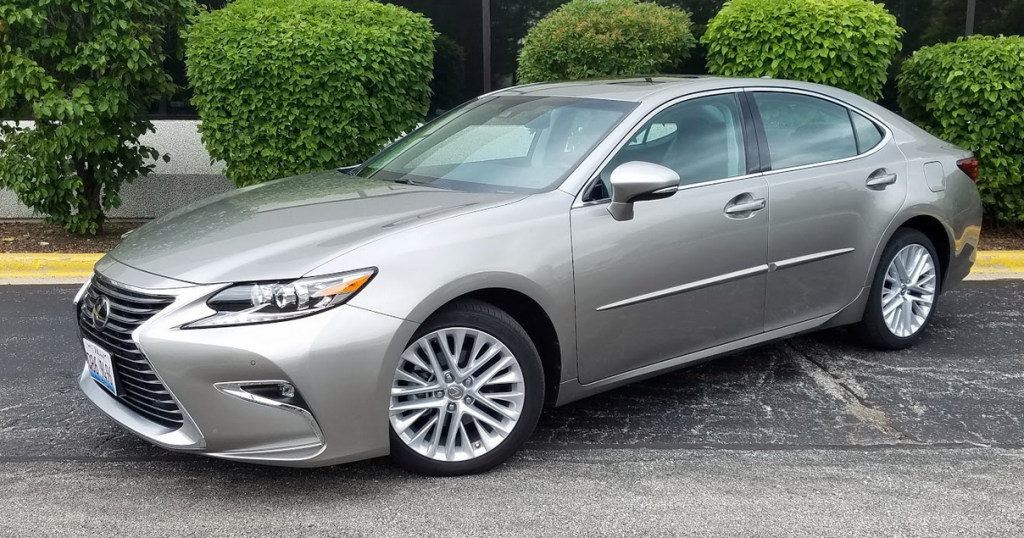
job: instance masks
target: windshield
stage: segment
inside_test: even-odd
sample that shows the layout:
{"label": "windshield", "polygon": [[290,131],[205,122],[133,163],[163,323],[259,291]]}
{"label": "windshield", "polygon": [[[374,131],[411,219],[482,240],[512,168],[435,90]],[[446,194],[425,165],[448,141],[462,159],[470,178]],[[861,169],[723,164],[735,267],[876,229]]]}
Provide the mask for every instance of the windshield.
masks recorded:
{"label": "windshield", "polygon": [[419,183],[456,190],[525,193],[538,192],[556,187],[633,107],[635,103],[606,100],[534,96],[495,96],[468,103],[414,132],[369,161],[357,171],[357,175],[392,181]]}

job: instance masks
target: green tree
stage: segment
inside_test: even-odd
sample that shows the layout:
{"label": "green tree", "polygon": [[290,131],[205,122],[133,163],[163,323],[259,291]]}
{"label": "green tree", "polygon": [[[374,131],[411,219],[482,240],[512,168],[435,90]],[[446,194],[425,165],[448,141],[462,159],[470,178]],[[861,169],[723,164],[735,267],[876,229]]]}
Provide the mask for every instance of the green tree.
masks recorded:
{"label": "green tree", "polygon": [[998,37],[976,35],[949,43],[922,48],[907,59],[898,78],[899,102],[906,117],[938,137],[973,151],[979,160],[979,188],[988,213],[1007,223],[1024,224],[1024,138],[1020,137],[1024,129],[1024,38],[1018,36]]}
{"label": "green tree", "polygon": [[709,23],[701,42],[708,48],[708,71],[717,75],[757,77],[766,76],[828,84],[874,99],[879,98],[895,53],[900,49],[899,38],[904,32],[884,6],[867,0],[730,0]]}
{"label": "green tree", "polygon": [[384,144],[413,129],[429,110],[436,33],[427,18],[406,9],[369,0],[233,0],[226,8],[201,14],[185,34],[188,77],[195,93],[192,101],[200,114],[202,139],[211,157],[226,162],[225,175],[239,187],[364,161],[378,152]]}
{"label": "green tree", "polygon": [[518,78],[524,83],[546,81],[575,80],[598,77],[640,75],[672,72],[690,54],[695,43],[688,14],[681,10],[633,0],[574,0],[556,10],[538,23],[527,35],[519,60]]}
{"label": "green tree", "polygon": [[15,191],[20,201],[50,221],[76,233],[95,233],[101,231],[106,211],[121,204],[118,192],[123,184],[153,171],[159,151],[139,143],[140,136],[154,129],[143,115],[156,100],[172,95],[176,87],[163,68],[165,57],[163,42],[166,28],[183,25],[198,8],[193,0],[4,0],[0,5],[0,117],[18,120],[0,125],[0,186]]}

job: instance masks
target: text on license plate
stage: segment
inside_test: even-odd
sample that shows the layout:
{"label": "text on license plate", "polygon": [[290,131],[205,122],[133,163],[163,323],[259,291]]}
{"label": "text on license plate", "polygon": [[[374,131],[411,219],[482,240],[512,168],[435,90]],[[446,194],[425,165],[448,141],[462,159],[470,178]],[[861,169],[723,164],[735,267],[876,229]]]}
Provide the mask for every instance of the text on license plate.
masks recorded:
{"label": "text on license plate", "polygon": [[91,376],[113,394],[117,395],[117,390],[111,355],[96,344],[83,338],[83,343],[86,355],[86,362]]}

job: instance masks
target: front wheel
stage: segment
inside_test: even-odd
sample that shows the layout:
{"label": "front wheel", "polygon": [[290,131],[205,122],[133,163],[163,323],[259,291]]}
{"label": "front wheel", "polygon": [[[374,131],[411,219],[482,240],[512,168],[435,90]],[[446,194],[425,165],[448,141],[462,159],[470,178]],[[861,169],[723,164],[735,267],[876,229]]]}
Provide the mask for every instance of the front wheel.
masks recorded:
{"label": "front wheel", "polygon": [[390,398],[391,457],[399,465],[417,473],[429,475],[459,475],[483,472],[507,460],[530,436],[539,418],[544,398],[543,370],[538,352],[524,329],[509,315],[486,302],[464,301],[442,310],[424,323],[402,355],[394,376]]}
{"label": "front wheel", "polygon": [[854,329],[863,341],[870,346],[890,350],[901,349],[911,346],[920,339],[934,312],[940,290],[940,269],[935,249],[929,238],[917,230],[901,229],[893,237],[884,250],[875,275],[863,319]]}

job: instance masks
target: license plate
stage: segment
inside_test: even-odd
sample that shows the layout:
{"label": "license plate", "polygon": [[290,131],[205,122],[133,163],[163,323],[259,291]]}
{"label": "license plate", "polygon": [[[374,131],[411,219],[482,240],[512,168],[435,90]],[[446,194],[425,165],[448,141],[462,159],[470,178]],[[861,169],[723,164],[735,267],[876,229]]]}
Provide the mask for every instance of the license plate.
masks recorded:
{"label": "license plate", "polygon": [[86,355],[86,362],[91,376],[113,394],[117,396],[117,389],[111,355],[96,344],[88,340],[83,339],[83,343]]}

